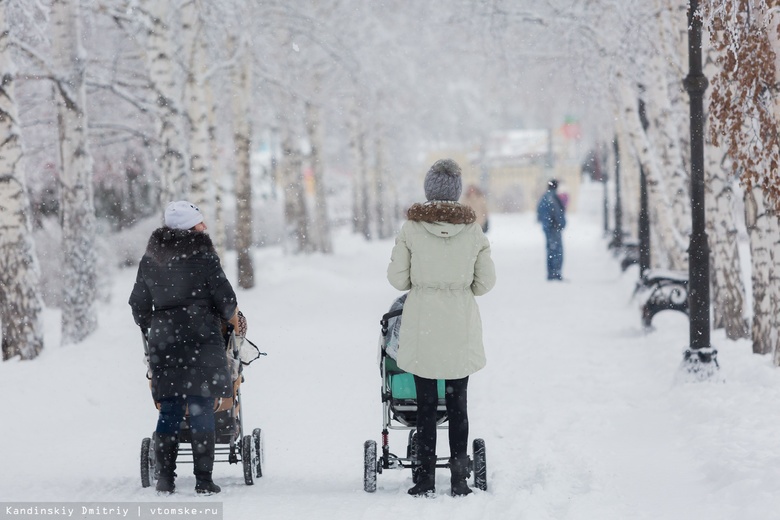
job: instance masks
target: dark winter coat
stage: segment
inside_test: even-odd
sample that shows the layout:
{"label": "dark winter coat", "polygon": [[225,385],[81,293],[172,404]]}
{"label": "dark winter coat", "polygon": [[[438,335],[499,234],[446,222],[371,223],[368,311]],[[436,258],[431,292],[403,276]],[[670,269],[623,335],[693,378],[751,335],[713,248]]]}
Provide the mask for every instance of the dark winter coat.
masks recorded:
{"label": "dark winter coat", "polygon": [[453,202],[429,202],[413,205],[408,212],[408,221],[404,223],[398,235],[387,271],[387,279],[396,289],[410,291],[405,302],[399,335],[398,366],[408,372],[428,379],[459,379],[474,373],[486,365],[482,334],[482,323],[475,297],[486,293],[492,289],[496,281],[495,269],[491,256],[490,244],[476,220],[475,212],[469,207]]}
{"label": "dark winter coat", "polygon": [[206,233],[189,230],[179,230],[163,227],[153,232],[139,267],[136,281],[129,300],[135,321],[144,331],[148,331],[149,358],[152,375],[152,393],[155,400],[167,397],[189,395],[207,397],[231,397],[233,392],[221,328],[221,321],[230,319],[236,311],[236,295],[223,270],[210,238]]}
{"label": "dark winter coat", "polygon": [[548,189],[539,201],[537,208],[537,219],[541,224],[545,233],[552,232],[558,232],[565,228],[566,224],[565,211],[564,205],[554,189]]}

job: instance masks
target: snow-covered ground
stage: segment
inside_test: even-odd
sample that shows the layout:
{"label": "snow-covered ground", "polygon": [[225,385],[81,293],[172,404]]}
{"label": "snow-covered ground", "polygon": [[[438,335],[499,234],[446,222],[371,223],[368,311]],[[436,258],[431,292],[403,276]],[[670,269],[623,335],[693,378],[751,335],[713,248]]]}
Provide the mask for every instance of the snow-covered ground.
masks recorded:
{"label": "snow-covered ground", "polygon": [[[335,255],[285,257],[276,247],[256,251],[257,288],[239,292],[240,305],[249,319],[249,337],[269,354],[249,367],[242,387],[245,429],[263,428],[266,448],[265,475],[253,486],[244,485],[241,467],[218,463],[214,475],[224,492],[209,498],[196,497],[190,467],[180,467],[176,495],[163,498],[140,486],[139,455],[141,440],[153,431],[156,417],[144,374],[141,338],[126,303],[135,269],[123,270],[115,280],[113,303],[100,309],[100,329],[84,343],[60,348],[57,312],[47,312],[47,349],[37,361],[0,363],[0,391],[5,405],[0,427],[0,501],[223,502],[225,519],[466,519],[768,519],[780,517],[780,413],[780,372],[767,356],[754,356],[748,341],[730,342],[719,331],[713,334],[725,383],[680,384],[674,381],[688,338],[687,318],[672,311],[656,316],[652,333],[642,331],[637,303],[630,301],[637,267],[623,273],[605,246],[600,219],[600,187],[584,185],[579,209],[565,232],[564,284],[545,281],[542,234],[531,214],[492,216],[490,236],[499,279],[495,290],[480,299],[489,365],[470,379],[469,402],[472,436],[486,439],[489,490],[459,499],[450,498],[448,473],[437,473],[438,496],[430,501],[405,495],[412,479],[409,470],[383,472],[374,495],[362,490],[362,445],[367,438],[380,442],[381,414],[377,361],[378,320],[398,294],[384,279],[393,241],[367,242],[343,232],[335,237]],[[405,453],[406,433],[392,432],[391,449]],[[227,256],[227,273],[234,274],[234,257]]]}

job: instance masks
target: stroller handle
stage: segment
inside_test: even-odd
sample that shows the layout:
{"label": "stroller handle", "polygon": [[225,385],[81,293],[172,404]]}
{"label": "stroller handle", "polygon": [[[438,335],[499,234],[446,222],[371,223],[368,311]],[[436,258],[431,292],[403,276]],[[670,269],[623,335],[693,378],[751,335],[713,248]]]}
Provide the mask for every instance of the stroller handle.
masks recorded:
{"label": "stroller handle", "polygon": [[382,326],[382,336],[386,336],[388,331],[389,321],[392,318],[402,315],[403,310],[402,308],[387,313],[383,315],[380,321],[380,325]]}

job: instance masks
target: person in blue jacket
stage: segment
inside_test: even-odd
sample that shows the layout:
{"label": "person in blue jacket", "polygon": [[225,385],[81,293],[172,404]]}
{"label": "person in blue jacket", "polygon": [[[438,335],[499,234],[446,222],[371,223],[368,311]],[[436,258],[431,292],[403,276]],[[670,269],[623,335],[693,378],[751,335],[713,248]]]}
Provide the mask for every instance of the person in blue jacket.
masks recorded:
{"label": "person in blue jacket", "polygon": [[562,280],[563,248],[561,231],[566,227],[565,207],[557,193],[558,183],[557,179],[550,179],[547,185],[547,190],[540,199],[537,208],[537,219],[541,224],[546,237],[547,273],[547,280]]}

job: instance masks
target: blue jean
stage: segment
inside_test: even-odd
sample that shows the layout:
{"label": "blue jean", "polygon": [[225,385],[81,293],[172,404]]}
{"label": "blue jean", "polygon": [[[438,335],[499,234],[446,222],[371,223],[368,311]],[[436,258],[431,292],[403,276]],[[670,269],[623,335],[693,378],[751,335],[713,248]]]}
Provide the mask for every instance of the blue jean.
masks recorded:
{"label": "blue jean", "polygon": [[547,268],[547,276],[548,280],[562,280],[563,249],[561,231],[551,230],[545,230],[546,242]]}
{"label": "blue jean", "polygon": [[178,434],[187,409],[189,410],[189,422],[192,433],[209,433],[215,431],[214,403],[214,397],[188,396],[186,397],[176,397],[164,398],[160,400],[159,416],[156,431],[161,434],[172,435]]}

